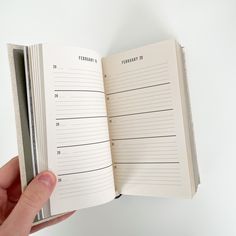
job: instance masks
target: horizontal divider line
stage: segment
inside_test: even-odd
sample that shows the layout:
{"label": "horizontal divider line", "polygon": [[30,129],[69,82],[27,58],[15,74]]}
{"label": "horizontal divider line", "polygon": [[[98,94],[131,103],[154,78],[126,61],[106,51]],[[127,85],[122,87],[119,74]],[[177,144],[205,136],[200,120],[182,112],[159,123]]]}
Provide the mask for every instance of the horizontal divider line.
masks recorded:
{"label": "horizontal divider line", "polygon": [[121,115],[109,116],[109,118],[113,118],[127,116],[137,115],[144,114],[152,113],[159,112],[170,111],[175,109],[171,108],[169,109],[156,110],[152,111],[142,112],[135,113],[125,114]]}
{"label": "horizontal divider line", "polygon": [[70,175],[79,174],[92,172],[102,170],[110,167],[114,164],[110,164],[110,165],[100,168],[90,170],[77,172],[68,173],[62,174],[57,175],[59,176],[63,176]]}
{"label": "horizontal divider line", "polygon": [[61,120],[76,119],[83,119],[98,118],[107,118],[107,116],[93,116],[89,117],[70,117],[56,118],[56,120]]}
{"label": "horizontal divider line", "polygon": [[67,89],[63,90],[58,89],[53,91],[58,92],[75,92],[73,91],[78,92],[91,92],[104,93],[104,91],[94,90],[75,90],[77,89],[71,90],[65,90]]}
{"label": "horizontal divider line", "polygon": [[71,147],[82,146],[91,145],[103,143],[108,142],[111,140],[106,140],[104,141],[96,142],[92,143],[80,144],[73,145],[59,146],[56,148],[64,148]]}
{"label": "horizontal divider line", "polygon": [[131,89],[121,91],[105,94],[107,95],[111,95],[120,93],[133,91],[143,89],[154,87],[165,85],[170,84],[170,82],[166,82],[166,83],[157,84],[148,86],[142,87]]}
{"label": "horizontal divider line", "polygon": [[112,140],[112,141],[127,140],[142,139],[157,138],[173,137],[176,137],[176,135],[165,135],[161,136],[155,136],[145,137],[141,137],[127,138],[113,139]]}
{"label": "horizontal divider line", "polygon": [[166,162],[116,162],[113,164],[178,164],[181,162],[176,161],[178,162],[168,162],[164,161]]}

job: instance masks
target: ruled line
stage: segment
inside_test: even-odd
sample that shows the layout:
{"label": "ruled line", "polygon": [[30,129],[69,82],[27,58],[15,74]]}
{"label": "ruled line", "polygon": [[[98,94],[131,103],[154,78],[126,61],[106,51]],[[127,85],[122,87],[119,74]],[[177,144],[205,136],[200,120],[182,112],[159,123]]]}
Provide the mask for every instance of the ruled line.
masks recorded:
{"label": "ruled line", "polygon": [[118,73],[117,73],[112,77],[117,77],[119,74],[120,76],[127,73],[132,73],[136,71],[143,70],[147,70],[148,68],[148,72],[149,71],[153,70],[149,68],[154,67],[156,69],[155,67],[157,67],[161,66],[161,68],[164,64],[166,67],[167,63],[168,62],[161,62],[163,63],[159,63],[148,66],[142,67],[138,69],[134,70],[129,70]]}
{"label": "ruled line", "polygon": [[[94,70],[84,69],[78,68],[74,68],[72,67],[68,69],[73,70],[77,70],[89,72],[93,72],[96,73],[101,74],[101,72]],[[65,73],[67,73],[66,71]]]}
{"label": "ruled line", "polygon": [[75,92],[73,91],[78,92],[91,92],[104,93],[104,91],[94,90],[53,90],[56,92]]}
{"label": "ruled line", "polygon": [[95,169],[85,171],[75,172],[68,173],[62,174],[57,175],[59,176],[64,176],[78,174],[86,173],[102,170],[110,167],[114,164],[110,164],[110,165],[103,167]]}
{"label": "ruled line", "polygon": [[172,137],[176,137],[176,135],[165,135],[161,136],[155,136],[145,137],[141,137],[127,138],[113,139],[111,140],[113,141],[126,140],[141,139],[157,138]]}
{"label": "ruled line", "polygon": [[109,116],[109,118],[113,118],[127,116],[137,115],[144,114],[152,113],[159,112],[170,111],[175,109],[171,108],[169,109],[165,109],[152,111],[142,112],[135,113],[125,114],[121,115]]}
{"label": "ruled line", "polygon": [[92,143],[80,144],[71,145],[61,146],[57,146],[57,148],[65,148],[69,147],[84,146],[98,144],[108,142],[111,140],[106,140],[104,141],[96,142]]}
{"label": "ruled line", "polygon": [[[82,74],[79,72],[73,72],[59,71],[55,71],[52,73],[59,74]],[[100,75],[101,73],[96,71],[86,70],[77,69],[79,70],[89,72],[93,72],[94,74],[94,72]]]}
{"label": "ruled line", "polygon": [[92,116],[88,117],[68,117],[56,118],[56,120],[62,120],[77,119],[83,119],[98,118],[106,118],[109,116]]}
{"label": "ruled line", "polygon": [[168,162],[164,161],[166,162],[116,162],[113,164],[178,164],[181,162]]}
{"label": "ruled line", "polygon": [[146,89],[148,88],[160,86],[170,84],[170,82],[165,82],[167,83],[164,83],[153,85],[142,87],[130,89],[121,91],[114,92],[106,94],[107,95],[111,95],[121,93],[133,91],[137,90]]}

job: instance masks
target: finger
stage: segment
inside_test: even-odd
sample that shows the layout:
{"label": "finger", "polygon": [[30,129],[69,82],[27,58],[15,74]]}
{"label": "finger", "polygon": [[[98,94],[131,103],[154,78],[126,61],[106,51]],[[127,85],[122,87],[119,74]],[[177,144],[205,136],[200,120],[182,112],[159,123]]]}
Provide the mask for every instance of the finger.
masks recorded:
{"label": "finger", "polygon": [[22,193],[21,187],[20,176],[18,175],[13,183],[7,190],[8,197],[8,201],[17,203]]}
{"label": "finger", "polygon": [[19,164],[18,157],[16,157],[12,159],[6,164],[2,167],[0,169],[0,187],[7,189],[15,180],[19,175]]}
{"label": "finger", "polygon": [[46,227],[51,226],[58,223],[63,221],[65,220],[75,213],[75,211],[68,213],[63,215],[51,220],[40,224],[35,226],[31,229],[31,233],[37,232],[38,231]]}
{"label": "finger", "polygon": [[21,191],[21,186],[19,178],[17,178],[15,182],[7,189],[8,201],[6,209],[6,212],[5,217],[7,218],[9,214],[10,214],[17,203],[20,197],[22,192]]}
{"label": "finger", "polygon": [[32,226],[32,223],[36,215],[46,202],[49,198],[55,186],[56,182],[56,176],[51,172],[47,171],[40,174],[31,182],[23,193],[16,206],[12,212],[3,224],[2,228],[9,232],[17,232],[21,235],[28,235]]}

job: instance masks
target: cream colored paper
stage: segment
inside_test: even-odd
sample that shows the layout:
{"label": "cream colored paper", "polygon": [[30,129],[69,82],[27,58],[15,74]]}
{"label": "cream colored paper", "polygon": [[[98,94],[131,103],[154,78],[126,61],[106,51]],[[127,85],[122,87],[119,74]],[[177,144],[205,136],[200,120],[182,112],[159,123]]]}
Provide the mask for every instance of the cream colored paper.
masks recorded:
{"label": "cream colored paper", "polygon": [[115,181],[117,191],[123,194],[138,195],[146,195],[168,197],[189,197],[193,195],[192,185],[194,184],[191,178],[190,171],[193,167],[187,152],[188,145],[186,141],[184,117],[179,84],[179,80],[184,79],[179,76],[178,69],[176,42],[173,40],[163,42],[154,44],[109,56],[103,59],[103,68],[109,120],[109,125],[112,142],[112,154],[115,170]]}
{"label": "cream colored paper", "polygon": [[71,47],[60,47],[48,45],[43,45],[42,47],[45,93],[48,155],[48,167],[58,175],[58,184],[50,200],[51,210],[52,214],[58,214],[67,211],[89,207],[107,202],[113,199],[115,195],[114,188],[114,182],[110,148],[105,99],[100,57],[95,52],[88,50]]}

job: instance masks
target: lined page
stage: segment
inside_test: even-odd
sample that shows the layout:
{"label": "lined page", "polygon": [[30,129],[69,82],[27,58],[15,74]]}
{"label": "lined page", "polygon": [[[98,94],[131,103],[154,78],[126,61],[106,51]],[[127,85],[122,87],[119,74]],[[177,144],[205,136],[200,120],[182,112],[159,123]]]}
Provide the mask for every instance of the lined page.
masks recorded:
{"label": "lined page", "polygon": [[172,40],[150,45],[144,47],[113,55],[103,59],[104,77],[109,120],[109,127],[112,140],[112,154],[115,170],[115,181],[117,191],[123,194],[161,196],[165,197],[174,196],[190,197],[192,193],[191,178],[189,172],[189,166],[185,139],[184,128],[179,81],[176,53],[176,45],[175,41]]}
{"label": "lined page", "polygon": [[115,197],[113,171],[110,146],[104,88],[102,75],[101,58],[93,51],[71,47],[59,47],[48,45],[42,45],[42,53],[44,68],[45,95],[46,105],[48,164],[49,168],[55,172],[58,176],[58,184],[50,200],[51,214],[56,214],[101,204],[111,200]]}

